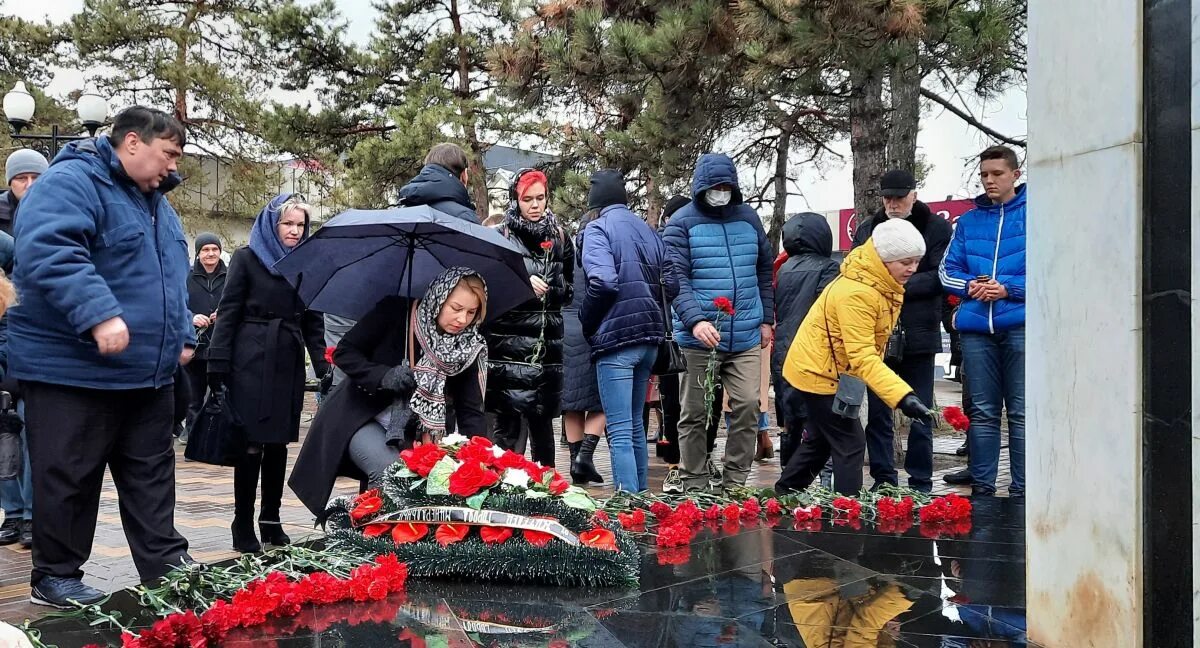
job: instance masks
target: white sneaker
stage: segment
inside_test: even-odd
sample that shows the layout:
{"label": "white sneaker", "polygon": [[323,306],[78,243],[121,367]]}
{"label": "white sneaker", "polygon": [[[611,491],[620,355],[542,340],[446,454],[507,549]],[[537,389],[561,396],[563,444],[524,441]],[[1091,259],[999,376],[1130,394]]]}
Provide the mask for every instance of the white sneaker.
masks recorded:
{"label": "white sneaker", "polygon": [[662,490],[663,494],[680,494],[684,493],[685,489],[682,481],[681,472],[677,466],[669,467],[663,483]]}

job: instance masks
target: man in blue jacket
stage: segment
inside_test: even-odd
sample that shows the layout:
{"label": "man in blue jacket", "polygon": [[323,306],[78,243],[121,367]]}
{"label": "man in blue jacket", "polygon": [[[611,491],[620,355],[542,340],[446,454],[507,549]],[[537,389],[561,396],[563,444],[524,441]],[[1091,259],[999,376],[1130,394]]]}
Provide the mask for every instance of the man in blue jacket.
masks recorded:
{"label": "man in blue jacket", "polygon": [[133,106],[116,116],[110,135],[69,143],[23,200],[17,225],[15,281],[23,302],[9,314],[10,372],[20,381],[25,399],[34,489],[34,536],[31,602],[65,609],[74,601],[90,605],[104,594],[82,583],[82,570],[92,545],[105,466],[109,468],[118,492],[122,523],[141,581],[153,581],[186,559],[188,543],[174,528],[175,482],[172,428],[175,370],[192,358],[196,337],[187,305],[188,247],[179,218],[163,195],[180,182],[175,170],[186,140],[182,124],[162,111]]}
{"label": "man in blue jacket", "polygon": [[986,193],[976,198],[976,207],[958,219],[955,233],[939,271],[944,289],[964,299],[955,317],[955,326],[961,334],[966,388],[970,390],[972,404],[969,444],[969,466],[975,495],[995,494],[1001,441],[1000,426],[1002,410],[1008,411],[1011,482],[1009,493],[1014,497],[1024,497],[1025,286],[1026,185],[1015,185],[1021,174],[1016,154],[1005,146],[993,146],[980,154],[980,175]]}
{"label": "man in blue jacket", "polygon": [[[703,385],[710,352],[715,350],[718,377],[725,390],[732,411],[727,437],[723,484],[726,488],[746,483],[758,434],[761,350],[771,343],[774,314],[772,275],[774,255],[757,212],[743,202],[734,163],[727,155],[710,153],[700,157],[692,181],[692,202],[676,211],[663,234],[681,286],[674,303],[676,338],[687,360],[688,369],[682,385],[682,408],[679,433],[684,488],[704,488],[708,481],[710,459],[706,446],[706,423],[709,415],[719,416],[722,404],[716,401],[709,413]],[[727,298],[735,308],[732,316],[719,314],[715,299]]]}

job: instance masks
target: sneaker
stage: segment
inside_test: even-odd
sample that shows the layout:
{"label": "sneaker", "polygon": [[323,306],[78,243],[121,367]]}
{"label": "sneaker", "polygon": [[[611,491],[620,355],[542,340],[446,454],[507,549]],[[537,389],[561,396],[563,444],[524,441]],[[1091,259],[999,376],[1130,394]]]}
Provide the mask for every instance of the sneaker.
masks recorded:
{"label": "sneaker", "polygon": [[675,465],[669,466],[662,487],[663,494],[682,494],[685,490],[680,469]]}
{"label": "sneaker", "polygon": [[706,467],[709,477],[709,484],[710,488],[715,489],[721,488],[723,483],[723,476],[722,471],[715,461],[714,462],[710,456],[707,462]]}
{"label": "sneaker", "polygon": [[20,525],[20,537],[19,541],[22,548],[27,549],[31,549],[33,542],[33,524],[32,520],[21,520]]}
{"label": "sneaker", "polygon": [[107,595],[99,590],[84,584],[80,579],[45,576],[31,589],[30,602],[34,604],[67,610],[98,603],[105,599]]}
{"label": "sneaker", "polygon": [[19,518],[6,518],[0,528],[0,546],[10,545],[19,541],[20,537],[20,529],[22,520]]}

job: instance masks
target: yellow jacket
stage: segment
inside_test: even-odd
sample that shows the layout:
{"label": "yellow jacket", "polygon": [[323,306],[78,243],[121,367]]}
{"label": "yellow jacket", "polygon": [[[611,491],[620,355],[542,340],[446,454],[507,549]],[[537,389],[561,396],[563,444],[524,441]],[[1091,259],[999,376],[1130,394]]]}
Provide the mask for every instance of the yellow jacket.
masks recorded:
{"label": "yellow jacket", "polygon": [[[889,274],[876,250],[872,239],[865,244],[850,252],[841,266],[840,275],[822,292],[802,323],[787,354],[783,369],[784,378],[797,390],[820,395],[836,394],[838,372],[847,372],[863,380],[871,391],[893,409],[901,399],[913,391],[882,359],[882,353],[898,319],[905,289]],[[831,346],[836,359],[831,359]]]}

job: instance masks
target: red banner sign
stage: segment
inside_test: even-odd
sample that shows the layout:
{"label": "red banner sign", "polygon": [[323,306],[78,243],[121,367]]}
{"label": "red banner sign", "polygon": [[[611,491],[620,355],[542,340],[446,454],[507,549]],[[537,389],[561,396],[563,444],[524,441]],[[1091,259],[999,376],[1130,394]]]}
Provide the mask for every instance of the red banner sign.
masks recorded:
{"label": "red banner sign", "polygon": [[[947,220],[953,225],[961,215],[973,208],[975,201],[968,199],[926,203],[935,214]],[[839,215],[839,250],[849,250],[853,244],[853,238],[857,223],[853,209],[842,209]]]}

